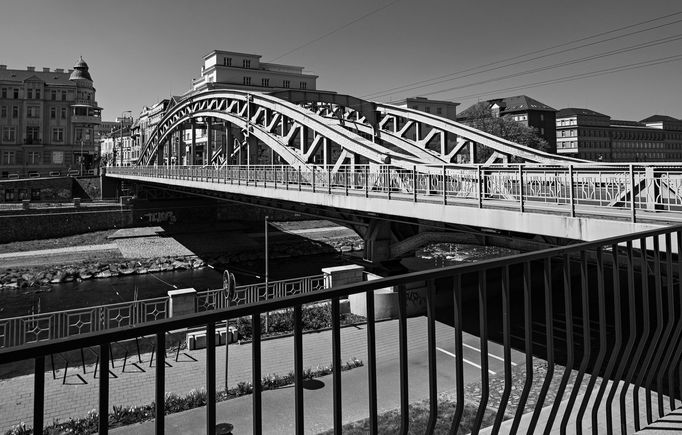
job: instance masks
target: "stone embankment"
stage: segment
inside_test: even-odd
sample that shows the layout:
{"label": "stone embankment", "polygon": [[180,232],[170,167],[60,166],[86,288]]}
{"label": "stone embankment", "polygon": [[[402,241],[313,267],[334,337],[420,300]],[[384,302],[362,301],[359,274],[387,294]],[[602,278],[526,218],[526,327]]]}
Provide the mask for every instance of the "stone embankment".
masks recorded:
{"label": "stone embankment", "polygon": [[124,275],[153,273],[157,272],[200,268],[205,266],[204,260],[196,257],[166,257],[161,258],[133,260],[105,263],[96,262],[92,263],[85,262],[75,265],[54,266],[43,270],[39,268],[23,269],[10,269],[0,272],[0,289],[9,289],[39,287],[49,288],[50,284],[55,284],[67,282],[94,279],[109,278]]}
{"label": "stone embankment", "polygon": [[[149,258],[129,259],[119,261],[97,262],[91,262],[87,260],[73,264],[44,267],[16,268],[0,270],[0,290],[5,289],[31,288],[41,290],[49,291],[50,285],[67,282],[109,278],[123,275],[142,274],[179,270],[196,269],[206,266],[207,263],[222,269],[230,264],[247,263],[264,259],[264,253],[260,250],[207,256],[173,256]],[[346,253],[353,251],[361,251],[364,247],[362,242],[341,239],[325,243],[315,242],[294,245],[288,244],[277,244],[269,248],[269,259],[293,257],[337,252]]]}

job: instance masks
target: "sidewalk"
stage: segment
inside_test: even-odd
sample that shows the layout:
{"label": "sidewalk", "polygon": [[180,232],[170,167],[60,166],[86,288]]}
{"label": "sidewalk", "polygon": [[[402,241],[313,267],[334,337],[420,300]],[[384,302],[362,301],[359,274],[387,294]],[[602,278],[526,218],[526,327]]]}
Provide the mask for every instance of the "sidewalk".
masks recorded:
{"label": "sidewalk", "polygon": [[[98,376],[94,378],[94,366],[87,366],[85,375],[81,367],[70,367],[67,373],[66,385],[62,385],[63,370],[56,371],[57,379],[53,379],[51,370],[45,373],[45,421],[47,425],[54,419],[64,420],[73,417],[83,417],[98,404]],[[136,362],[136,355],[129,359],[125,373],[122,373],[122,360],[116,360],[112,371],[117,377],[110,379],[110,405],[142,405],[154,401],[154,368],[149,367],[150,353],[142,355],[144,363],[138,363],[139,368],[130,363]],[[29,375],[0,381],[0,431],[4,431],[14,424],[32,421],[33,403],[32,399],[33,377]],[[174,353],[168,352],[167,360],[172,367],[166,367],[166,391],[186,395],[190,390],[205,387],[205,350],[182,352],[176,363]],[[293,339],[289,337],[264,341],[262,345],[262,376],[272,373],[285,374],[293,370]],[[304,335],[304,368],[331,364],[331,335],[329,331]],[[251,381],[251,344],[229,346],[229,385],[234,386],[241,381]],[[366,360],[366,330],[364,326],[343,328],[341,332],[342,342],[342,361],[346,362],[353,357]],[[397,351],[386,345],[389,336],[396,335],[397,328],[394,322],[377,323],[377,358],[392,357]],[[410,346],[425,347],[421,340],[425,335],[424,322],[414,318],[410,323],[416,329],[410,340]],[[217,388],[224,388],[225,347],[218,347],[217,352]],[[152,343],[145,343],[141,352],[150,352]]]}
{"label": "sidewalk", "polygon": [[[57,379],[53,380],[51,372],[45,373],[45,423],[49,424],[55,419],[63,420],[85,416],[89,411],[98,407],[98,378],[93,378],[94,366],[87,366],[85,375],[81,366],[69,368],[66,385],[62,385],[63,370],[57,371]],[[116,360],[112,371],[116,376],[110,380],[110,405],[143,405],[154,401],[154,369],[149,367],[149,354],[144,354],[142,363],[135,366],[136,356],[130,357],[124,374],[121,360]],[[376,323],[376,349],[380,400],[381,409],[395,408],[399,396],[398,347],[397,320]],[[0,381],[0,431],[5,431],[16,423],[32,421],[33,403],[32,399],[33,377],[29,375]],[[408,340],[411,401],[428,395],[427,324],[425,317],[408,319]],[[185,395],[191,390],[205,387],[205,350],[182,353],[176,363],[174,353],[168,352],[167,360],[172,366],[166,368],[166,391]],[[343,373],[344,393],[344,419],[352,420],[363,417],[367,411],[366,369],[359,368]],[[263,341],[262,346],[262,376],[273,373],[286,374],[293,370],[293,337]],[[321,379],[326,387],[315,391],[306,391],[306,411],[308,426],[323,429],[328,427],[331,420],[331,379]],[[281,431],[281,422],[292,420],[292,388],[263,393],[263,408],[268,416],[263,426],[273,424],[274,431]],[[304,368],[331,364],[331,331],[304,334]],[[229,385],[234,386],[241,381],[251,381],[251,344],[229,346]],[[341,330],[341,358],[344,363],[354,357],[366,361],[366,330],[364,326],[346,327]],[[251,396],[219,403],[219,421],[227,421],[242,428],[250,427]],[[204,408],[188,413],[166,416],[168,428],[176,427],[179,433],[196,433],[197,427],[202,427]],[[439,392],[454,389],[454,359],[445,353],[438,352]],[[453,329],[437,322],[437,347],[448,349],[453,345]],[[217,348],[216,388],[224,389],[225,346]],[[472,367],[465,375],[466,383],[477,382],[481,373]],[[153,427],[153,422],[136,426],[137,433],[146,433],[146,428]],[[479,358],[473,350],[467,350],[469,359]],[[468,335],[464,340],[474,343],[479,339]],[[141,351],[149,352],[151,345],[146,343]],[[498,362],[490,359],[491,367]],[[199,416],[193,419],[187,417],[195,414]]]}

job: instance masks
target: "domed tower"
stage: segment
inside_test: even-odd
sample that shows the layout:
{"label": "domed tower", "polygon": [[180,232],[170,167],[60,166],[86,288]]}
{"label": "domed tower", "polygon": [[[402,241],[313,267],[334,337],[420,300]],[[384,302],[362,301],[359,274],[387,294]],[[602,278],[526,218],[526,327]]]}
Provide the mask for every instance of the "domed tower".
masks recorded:
{"label": "domed tower", "polygon": [[101,124],[101,109],[95,100],[95,91],[92,78],[89,72],[89,66],[81,56],[74,66],[69,78],[76,86],[76,90],[75,101],[71,101],[71,114],[73,143],[80,146],[79,152],[74,152],[74,160],[80,162],[80,167],[84,169],[90,169],[96,156],[100,153],[96,148],[95,139],[95,128]]}
{"label": "domed tower", "polygon": [[87,64],[81,56],[75,65],[73,71],[72,70],[69,80],[81,80],[88,81],[91,86],[93,81],[89,72],[89,68]]}

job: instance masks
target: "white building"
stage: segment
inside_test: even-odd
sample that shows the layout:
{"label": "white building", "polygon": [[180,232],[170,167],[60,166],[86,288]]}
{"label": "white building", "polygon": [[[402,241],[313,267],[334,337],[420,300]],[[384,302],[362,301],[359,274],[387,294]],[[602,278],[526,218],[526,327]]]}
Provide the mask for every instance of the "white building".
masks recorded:
{"label": "white building", "polygon": [[261,56],[259,55],[227,51],[214,50],[204,56],[204,64],[201,69],[201,76],[192,80],[192,88],[187,94],[206,90],[224,88],[248,90],[281,90],[288,89],[315,90],[317,75],[303,74],[303,67],[261,62]]}

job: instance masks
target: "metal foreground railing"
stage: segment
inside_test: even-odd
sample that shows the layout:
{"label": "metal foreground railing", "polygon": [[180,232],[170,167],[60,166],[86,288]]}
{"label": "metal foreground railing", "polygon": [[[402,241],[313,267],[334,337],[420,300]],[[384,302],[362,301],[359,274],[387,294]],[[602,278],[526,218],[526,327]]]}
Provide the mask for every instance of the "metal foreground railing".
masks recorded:
{"label": "metal foreground railing", "polygon": [[503,208],[568,215],[592,215],[637,221],[646,219],[670,222],[682,221],[682,214],[661,212],[682,212],[682,165],[678,164],[594,164],[558,166],[529,164],[510,164],[502,166],[465,165],[417,166],[407,169],[386,165],[350,165],[326,169],[314,166],[304,169],[284,165],[203,167],[198,166],[114,167],[107,168],[107,174],[207,182],[293,190],[303,190],[338,195],[378,196],[396,200],[419,202],[439,202],[444,204],[467,205],[482,208]]}
{"label": "metal foreground railing", "polygon": [[[0,348],[10,348],[30,343],[59,339],[94,332],[135,326],[169,317],[169,296],[61,311],[41,313],[11,318],[0,318]],[[324,288],[324,275],[313,276],[268,282],[267,290],[264,283],[237,286],[228,305],[228,297],[225,289],[206,290],[196,294],[196,311],[204,311],[274,299],[320,290]]]}
{"label": "metal foreground railing", "polygon": [[[369,431],[377,434],[379,401],[377,379],[376,337],[373,290],[426,282],[427,336],[416,338],[427,341],[430,412],[427,432],[432,433],[438,416],[436,340],[436,318],[453,326],[456,408],[449,426],[456,431],[465,413],[463,331],[475,331],[480,337],[480,362],[481,395],[470,431],[476,433],[481,427],[491,393],[502,391],[492,432],[498,431],[507,411],[511,414],[511,433],[523,426],[529,434],[556,428],[581,433],[583,423],[606,425],[605,433],[633,431],[674,409],[682,392],[682,256],[671,254],[673,245],[682,243],[682,227],[674,227],[446,268],[363,282],[254,304],[247,304],[147,323],[127,328],[102,331],[0,350],[0,364],[30,359],[35,361],[33,426],[38,434],[43,426],[45,357],[53,353],[94,346],[98,348],[101,367],[107,367],[110,359],[109,343],[153,334],[156,338],[155,395],[156,434],[164,434],[165,333],[183,328],[205,327],[206,331],[206,383],[207,397],[205,429],[196,428],[196,432],[216,433],[216,323],[251,315],[252,333],[253,433],[262,434],[261,347],[261,313],[289,308],[294,312],[293,349],[295,411],[291,417],[299,434],[304,432],[302,305],[331,300],[332,322],[330,352],[333,365],[333,422],[335,433],[340,433],[343,423],[341,361],[340,298],[364,293],[367,311],[366,337]],[[399,346],[399,369],[401,434],[406,432],[410,423],[409,406],[408,335],[406,316],[406,291],[398,291],[399,316],[396,324]],[[488,343],[492,340],[503,344],[504,374],[503,387],[491,389],[488,367]],[[508,407],[513,385],[511,351],[513,347],[526,352],[525,379],[515,408]],[[99,433],[108,433],[109,376],[99,376]],[[546,403],[548,389],[561,365],[565,367],[554,401]],[[544,358],[549,366],[545,378],[535,380],[533,358]],[[542,386],[529,414],[522,417],[533,384]],[[626,399],[635,396],[631,406]]]}

